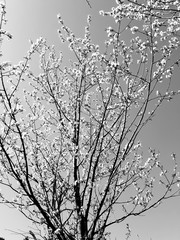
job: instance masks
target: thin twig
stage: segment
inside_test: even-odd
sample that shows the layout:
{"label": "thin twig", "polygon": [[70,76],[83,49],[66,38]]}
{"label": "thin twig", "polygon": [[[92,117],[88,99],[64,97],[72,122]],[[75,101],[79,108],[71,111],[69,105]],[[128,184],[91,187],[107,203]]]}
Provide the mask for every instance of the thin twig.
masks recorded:
{"label": "thin twig", "polygon": [[86,2],[91,9],[92,7],[90,3],[89,0],[86,0]]}

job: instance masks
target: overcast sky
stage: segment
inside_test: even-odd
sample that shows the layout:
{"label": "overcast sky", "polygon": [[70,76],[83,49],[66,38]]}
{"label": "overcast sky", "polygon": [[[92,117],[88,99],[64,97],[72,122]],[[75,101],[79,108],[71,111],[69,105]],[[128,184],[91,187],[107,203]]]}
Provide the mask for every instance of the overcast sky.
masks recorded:
{"label": "overcast sky", "polygon": [[[46,38],[48,43],[56,46],[57,51],[62,50],[65,54],[64,58],[69,56],[67,50],[61,45],[57,35],[58,24],[57,17],[57,13],[61,14],[66,24],[74,31],[77,36],[82,36],[88,12],[92,15],[92,35],[95,42],[101,44],[105,35],[104,29],[110,25],[111,21],[109,18],[105,19],[99,15],[99,10],[103,9],[107,10],[114,5],[114,0],[90,0],[92,5],[92,9],[90,9],[84,0],[6,0],[7,8],[7,15],[8,23],[6,28],[13,36],[13,40],[3,43],[3,60],[10,61],[16,64],[25,56],[27,51],[30,46],[29,39],[34,40],[41,36]],[[126,223],[129,222],[134,235],[134,240],[138,239],[137,233],[142,240],[168,240],[170,239],[175,240],[180,240],[180,198],[168,201],[158,208],[151,211],[144,216],[137,218],[133,218],[122,224],[113,227],[113,236],[118,239],[125,239],[123,229]],[[146,128],[141,136],[141,140],[143,140],[143,145],[146,151],[150,146],[154,147],[161,152],[161,160],[166,164],[171,165],[171,160],[170,156],[172,152],[177,152],[178,162],[180,159],[180,97],[178,97],[172,102],[168,103],[162,107],[153,123]],[[1,205],[0,206],[0,236],[8,240],[21,240],[24,238],[20,235],[14,235],[6,229],[14,231],[25,230],[30,224],[17,210],[13,210]],[[173,84],[175,89],[180,89],[180,72],[177,72]]]}

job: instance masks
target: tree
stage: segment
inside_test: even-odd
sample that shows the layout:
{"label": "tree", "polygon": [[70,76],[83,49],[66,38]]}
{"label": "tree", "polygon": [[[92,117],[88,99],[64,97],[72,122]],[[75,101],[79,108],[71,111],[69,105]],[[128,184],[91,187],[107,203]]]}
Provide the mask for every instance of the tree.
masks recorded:
{"label": "tree", "polygon": [[[42,38],[33,43],[24,61],[15,66],[5,63],[1,64],[1,104],[0,121],[1,125],[0,140],[1,184],[11,190],[16,198],[12,200],[7,198],[5,194],[1,193],[1,201],[14,207],[18,207],[19,211],[32,221],[39,230],[42,225],[45,230],[44,234],[40,231],[42,239],[76,240],[94,240],[107,239],[109,234],[108,230],[111,225],[120,223],[131,216],[137,216],[159,205],[162,201],[179,195],[179,184],[180,180],[177,170],[176,155],[172,154],[174,168],[171,173],[163,167],[159,160],[159,154],[154,149],[150,149],[146,160],[143,156],[141,143],[138,138],[140,133],[153,117],[163,102],[171,100],[178,92],[171,90],[171,82],[173,78],[173,73],[179,65],[179,59],[172,60],[173,53],[180,47],[178,32],[180,26],[179,15],[180,3],[176,1],[153,0],[149,1],[137,0],[131,1],[116,1],[116,6],[109,12],[99,12],[105,16],[111,16],[115,21],[115,26],[107,28],[107,39],[104,50],[100,51],[100,47],[92,43],[90,31],[91,17],[88,15],[84,38],[77,38],[73,33],[64,23],[59,14],[58,18],[61,28],[59,35],[62,42],[68,43],[74,59],[68,67],[63,66],[62,54],[58,57],[53,47],[47,45],[46,41]],[[37,76],[30,67],[31,58],[36,54],[40,55],[40,67],[41,71]],[[1,37],[12,36],[2,28],[5,21],[5,6],[2,4],[1,23]],[[34,233],[30,232],[31,238],[38,239]],[[161,183],[161,190],[158,194],[159,182]],[[31,83],[27,88],[26,82]]]}

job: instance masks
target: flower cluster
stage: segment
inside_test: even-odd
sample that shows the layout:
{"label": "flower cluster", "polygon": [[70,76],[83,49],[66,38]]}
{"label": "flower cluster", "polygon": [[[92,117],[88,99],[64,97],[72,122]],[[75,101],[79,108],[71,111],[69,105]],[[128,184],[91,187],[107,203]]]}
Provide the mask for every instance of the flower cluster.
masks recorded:
{"label": "flower cluster", "polygon": [[[171,174],[160,164],[160,154],[151,148],[147,159],[143,154],[143,148],[141,142],[137,141],[142,130],[153,118],[164,100],[170,100],[180,92],[172,89],[171,84],[175,71],[179,63],[179,59],[173,62],[172,57],[180,45],[178,33],[180,25],[179,17],[179,1],[175,4],[171,1],[153,0],[143,1],[116,1],[116,6],[109,12],[100,11],[103,16],[111,16],[115,21],[115,27],[106,27],[107,37],[104,51],[91,40],[91,17],[88,16],[84,36],[79,38],[66,26],[61,16],[57,15],[60,26],[59,32],[60,41],[67,44],[73,59],[68,66],[64,66],[63,56],[61,52],[57,54],[54,46],[49,46],[44,38],[39,38],[35,43],[31,42],[31,46],[24,61],[15,66],[5,63],[1,65],[0,106],[0,123],[1,127],[0,136],[0,182],[15,192],[15,198],[7,200],[1,193],[2,201],[18,208],[22,213],[39,226],[46,226],[48,238],[52,238],[73,240],[78,239],[106,239],[108,234],[105,230],[111,225],[124,220],[132,215],[136,216],[158,205],[161,200],[178,195],[179,179],[175,154],[172,156],[175,166]],[[39,72],[35,73],[30,63],[32,58],[36,53],[39,57]],[[162,187],[165,194],[154,200],[154,188]],[[113,214],[118,204],[119,210],[115,219]],[[158,177],[161,184],[155,184]],[[6,33],[1,31],[1,35]]]}

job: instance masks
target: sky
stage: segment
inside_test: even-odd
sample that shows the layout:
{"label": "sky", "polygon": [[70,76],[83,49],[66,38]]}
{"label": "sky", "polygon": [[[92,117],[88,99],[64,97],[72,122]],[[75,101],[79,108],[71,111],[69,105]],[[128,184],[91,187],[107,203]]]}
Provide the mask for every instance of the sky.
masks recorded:
{"label": "sky", "polygon": [[[56,49],[64,52],[65,58],[69,57],[67,50],[60,42],[57,33],[59,26],[57,19],[57,14],[60,13],[66,24],[74,31],[76,35],[81,37],[84,31],[84,27],[86,23],[87,14],[92,14],[92,36],[95,42],[99,44],[103,42],[105,35],[104,29],[111,24],[111,19],[106,19],[99,15],[99,10],[103,9],[108,10],[114,5],[114,0],[91,0],[92,8],[90,9],[84,0],[6,0],[8,22],[6,28],[13,36],[13,40],[3,43],[3,56],[2,60],[10,61],[15,64],[22,60],[30,46],[29,39],[34,41],[41,36],[46,38],[49,44],[55,45]],[[132,239],[151,240],[180,240],[180,198],[175,198],[167,201],[158,208],[152,210],[141,217],[136,218],[132,218],[125,222],[112,228],[113,237],[118,239],[125,239],[124,234],[126,223],[130,223],[133,235]],[[171,166],[171,160],[170,156],[172,152],[176,152],[179,163],[180,155],[180,97],[177,96],[174,101],[164,104],[157,115],[153,122],[144,129],[141,139],[145,150],[149,147],[156,148],[161,154],[161,161],[166,165]],[[4,237],[7,240],[22,240],[23,236],[9,231],[19,232],[21,230],[26,230],[30,224],[27,219],[16,210],[0,205],[0,237]],[[180,89],[179,71],[175,75],[173,85],[174,89]]]}

